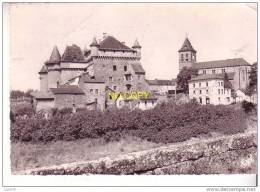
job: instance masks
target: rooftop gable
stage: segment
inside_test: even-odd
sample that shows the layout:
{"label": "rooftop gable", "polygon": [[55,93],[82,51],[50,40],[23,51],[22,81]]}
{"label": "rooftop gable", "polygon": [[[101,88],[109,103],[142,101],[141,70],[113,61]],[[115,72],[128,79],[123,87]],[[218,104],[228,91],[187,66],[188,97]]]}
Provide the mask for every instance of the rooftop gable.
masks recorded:
{"label": "rooftop gable", "polygon": [[131,64],[133,71],[137,74],[145,74],[145,71],[140,63],[134,63],[132,64]]}
{"label": "rooftop gable", "polygon": [[[198,81],[209,80],[220,79],[224,80],[224,75],[226,74],[207,74],[203,75],[200,75],[196,77],[194,77],[190,80],[188,81],[190,82],[194,81]],[[234,78],[235,73],[227,73],[229,80],[233,80]]]}
{"label": "rooftop gable", "polygon": [[196,53],[196,51],[192,46],[188,38],[186,38],[181,48],[178,52],[182,52],[191,51]]}

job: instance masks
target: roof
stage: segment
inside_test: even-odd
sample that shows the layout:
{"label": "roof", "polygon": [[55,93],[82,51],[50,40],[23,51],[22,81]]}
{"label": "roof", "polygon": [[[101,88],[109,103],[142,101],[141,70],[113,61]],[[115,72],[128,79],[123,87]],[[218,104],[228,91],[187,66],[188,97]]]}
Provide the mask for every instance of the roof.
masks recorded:
{"label": "roof", "polygon": [[134,48],[141,48],[141,47],[137,39],[136,39],[133,46],[131,47]]}
{"label": "roof", "polygon": [[67,46],[62,56],[62,61],[79,62],[85,61],[84,60],[84,56],[82,51],[80,47],[74,44],[71,46]]}
{"label": "roof", "polygon": [[51,91],[55,94],[85,94],[81,88],[80,88],[76,85],[60,85],[59,87],[55,88],[50,88]]}
{"label": "roof", "polygon": [[175,84],[175,80],[166,80],[157,79],[153,80],[146,80],[149,85],[162,85],[160,86],[170,85],[174,86]]}
{"label": "roof", "polygon": [[[218,79],[224,79],[224,75],[226,74],[207,74],[203,75],[200,75],[196,77],[195,77],[188,81],[198,81],[203,80]],[[229,80],[235,79],[234,78],[235,73],[234,72],[232,73],[227,73]]]}
{"label": "roof", "polygon": [[57,46],[54,46],[53,50],[50,57],[48,61],[48,63],[53,63],[60,62],[61,58],[61,56],[58,50]]}
{"label": "roof", "polygon": [[31,95],[34,97],[38,100],[43,99],[48,100],[46,99],[50,100],[54,99],[54,95],[50,92],[35,92]]}
{"label": "roof", "polygon": [[188,38],[186,38],[181,48],[178,52],[181,52],[192,51],[196,53],[196,51],[192,46]]}
{"label": "roof", "polygon": [[242,58],[235,58],[233,59],[219,60],[215,61],[199,62],[194,64],[193,67],[193,68],[198,69],[204,69],[217,68],[228,67],[245,66],[252,66],[249,63]]}
{"label": "roof", "polygon": [[134,50],[125,45],[119,41],[115,38],[111,36],[107,36],[104,40],[100,42],[99,47],[99,49],[104,50],[116,50],[121,51],[119,50],[124,51],[134,51]]}
{"label": "roof", "polygon": [[48,72],[47,69],[46,65],[44,64],[39,72],[39,74],[47,73]]}
{"label": "roof", "polygon": [[105,80],[99,77],[91,76],[87,73],[83,73],[81,76],[82,79],[81,80],[85,83],[105,83]]}
{"label": "roof", "polygon": [[138,74],[138,73],[141,74],[145,74],[145,71],[140,63],[135,63],[131,64],[131,65],[135,73]]}
{"label": "roof", "polygon": [[97,42],[96,38],[94,37],[91,44],[89,45],[92,46],[99,46],[99,44]]}

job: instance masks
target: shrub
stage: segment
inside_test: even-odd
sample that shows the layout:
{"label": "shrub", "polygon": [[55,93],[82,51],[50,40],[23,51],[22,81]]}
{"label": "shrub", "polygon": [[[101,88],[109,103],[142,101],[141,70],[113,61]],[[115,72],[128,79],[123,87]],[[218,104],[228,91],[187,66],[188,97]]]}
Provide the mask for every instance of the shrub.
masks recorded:
{"label": "shrub", "polygon": [[244,100],[243,102],[242,100],[242,109],[247,113],[254,111],[256,111],[256,105],[254,103],[250,102]]}
{"label": "shrub", "polygon": [[174,101],[166,104],[161,104],[152,109],[144,111],[139,110],[119,109],[110,110],[103,112],[99,111],[81,110],[73,114],[69,110],[59,111],[49,119],[44,119],[41,115],[31,117],[30,121],[22,119],[11,122],[11,141],[31,141],[38,142],[43,141],[70,140],[74,140],[82,138],[103,138],[106,142],[116,141],[123,137],[132,136],[158,143],[160,142],[169,143],[184,141],[192,137],[196,137],[202,134],[208,134],[212,132],[217,132],[225,134],[233,134],[238,132],[242,132],[245,128],[245,115],[243,111],[235,110],[230,106],[219,106],[207,105],[205,106],[192,102],[180,105],[174,104]]}

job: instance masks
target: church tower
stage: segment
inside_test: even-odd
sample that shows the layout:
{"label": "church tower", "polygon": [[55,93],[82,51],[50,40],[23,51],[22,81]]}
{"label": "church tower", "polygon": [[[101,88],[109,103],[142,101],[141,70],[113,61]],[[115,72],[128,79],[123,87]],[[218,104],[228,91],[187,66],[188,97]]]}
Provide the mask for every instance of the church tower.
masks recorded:
{"label": "church tower", "polygon": [[179,69],[180,71],[183,67],[187,67],[188,68],[193,66],[193,65],[196,61],[196,51],[192,46],[188,38],[186,38],[181,48],[178,52],[179,52]]}

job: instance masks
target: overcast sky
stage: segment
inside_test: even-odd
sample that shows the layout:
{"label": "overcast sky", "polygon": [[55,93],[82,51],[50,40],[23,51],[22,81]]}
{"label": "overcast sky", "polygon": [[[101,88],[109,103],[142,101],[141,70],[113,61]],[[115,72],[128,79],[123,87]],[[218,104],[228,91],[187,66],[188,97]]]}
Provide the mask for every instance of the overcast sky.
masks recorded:
{"label": "overcast sky", "polygon": [[197,61],[201,61],[218,60],[242,57],[250,63],[257,61],[257,14],[255,4],[247,5],[242,3],[224,4],[181,3],[161,4],[112,4],[90,3],[81,4],[61,3],[55,4],[51,3],[39,4],[25,3],[27,4],[12,4],[9,9],[10,13],[10,66],[11,88],[25,90],[30,88],[35,89],[39,89],[39,79],[38,72],[45,61],[49,59],[53,47],[57,45],[61,54],[67,45],[76,44],[82,48],[89,46],[94,36],[98,38],[102,38],[102,33],[106,32],[121,41],[125,41],[128,46],[132,46],[137,37],[142,47],[142,57],[141,61],[146,73],[147,79],[170,79],[175,78],[178,73],[178,52],[187,34],[193,46],[197,51]]}

